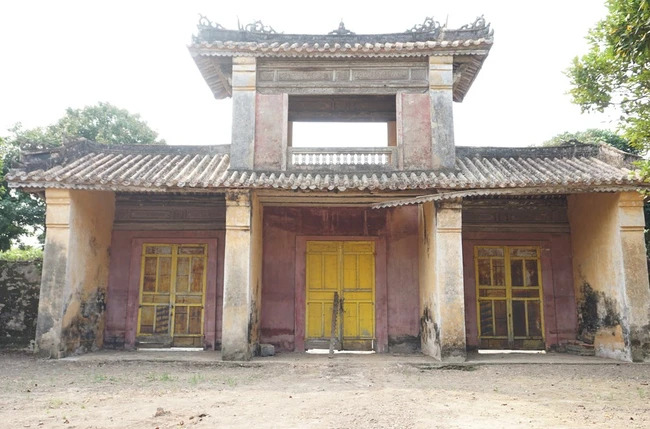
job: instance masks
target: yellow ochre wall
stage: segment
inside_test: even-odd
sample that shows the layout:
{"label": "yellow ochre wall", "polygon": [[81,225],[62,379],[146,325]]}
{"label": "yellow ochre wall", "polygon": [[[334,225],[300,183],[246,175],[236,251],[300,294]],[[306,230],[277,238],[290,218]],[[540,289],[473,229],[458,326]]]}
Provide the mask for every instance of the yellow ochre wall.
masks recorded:
{"label": "yellow ochre wall", "polygon": [[41,355],[59,358],[72,353],[93,350],[102,346],[106,290],[108,282],[109,252],[115,204],[114,193],[110,192],[46,189],[46,238],[36,337],[37,349]]}
{"label": "yellow ochre wall", "polygon": [[[643,233],[644,226],[643,197],[635,192],[618,193],[596,193],[572,195],[568,197],[568,212],[570,224],[574,274],[574,282],[578,304],[579,335],[593,336],[595,351],[598,356],[630,361],[650,361],[650,291]],[[589,306],[590,302],[596,304],[594,312],[594,306]]]}

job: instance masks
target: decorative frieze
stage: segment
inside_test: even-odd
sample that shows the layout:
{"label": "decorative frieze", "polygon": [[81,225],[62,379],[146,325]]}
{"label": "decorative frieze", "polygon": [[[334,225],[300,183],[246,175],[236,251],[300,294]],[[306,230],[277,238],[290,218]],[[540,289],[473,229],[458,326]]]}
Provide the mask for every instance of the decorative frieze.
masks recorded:
{"label": "decorative frieze", "polygon": [[185,196],[126,194],[117,197],[114,225],[114,229],[119,230],[206,230],[223,229],[225,222],[225,203],[222,196],[199,197]]}
{"label": "decorative frieze", "polygon": [[398,60],[392,59],[388,61],[371,61],[355,60],[342,62],[338,61],[316,61],[286,60],[258,61],[257,89],[262,93],[274,93],[283,92],[291,95],[304,94],[394,94],[398,91],[404,90],[420,92],[426,91],[428,84],[428,65],[426,61],[416,60]]}

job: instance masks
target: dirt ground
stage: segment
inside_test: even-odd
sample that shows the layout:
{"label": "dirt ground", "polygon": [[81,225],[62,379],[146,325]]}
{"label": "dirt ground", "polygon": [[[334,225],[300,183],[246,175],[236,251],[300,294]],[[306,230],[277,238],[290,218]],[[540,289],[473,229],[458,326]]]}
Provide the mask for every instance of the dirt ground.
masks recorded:
{"label": "dirt ground", "polygon": [[270,359],[239,365],[207,360],[189,362],[42,360],[25,353],[0,352],[0,428],[114,428],[251,427],[340,428],[471,427],[613,427],[650,428],[650,364],[519,364],[439,366],[424,359],[371,356],[337,357],[316,356],[309,359]]}

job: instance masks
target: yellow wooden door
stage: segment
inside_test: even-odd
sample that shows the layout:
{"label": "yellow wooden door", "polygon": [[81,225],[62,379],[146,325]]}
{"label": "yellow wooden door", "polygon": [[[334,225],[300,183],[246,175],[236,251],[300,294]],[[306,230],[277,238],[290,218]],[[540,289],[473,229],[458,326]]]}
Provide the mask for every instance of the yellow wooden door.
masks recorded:
{"label": "yellow wooden door", "polygon": [[542,278],[539,247],[525,246],[475,246],[475,263],[477,308],[477,321],[481,348],[544,349],[544,343]]}
{"label": "yellow wooden door", "polygon": [[334,294],[338,293],[342,303],[342,313],[339,312],[335,329],[336,334],[337,348],[357,350],[370,350],[374,347],[375,331],[375,271],[374,242],[358,241],[309,241],[307,243],[306,266],[306,348],[328,348],[331,334]]}
{"label": "yellow wooden door", "polygon": [[143,244],[140,290],[140,301],[138,331],[138,343],[162,346],[185,346],[200,347],[203,343],[203,320],[206,282],[207,246],[188,244],[179,245],[163,244]]}

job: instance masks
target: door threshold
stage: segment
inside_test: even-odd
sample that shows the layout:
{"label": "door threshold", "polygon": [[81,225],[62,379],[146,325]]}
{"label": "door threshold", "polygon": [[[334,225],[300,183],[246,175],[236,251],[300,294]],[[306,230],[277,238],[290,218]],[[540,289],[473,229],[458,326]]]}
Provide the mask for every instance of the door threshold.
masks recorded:
{"label": "door threshold", "polygon": [[199,347],[169,347],[167,348],[138,348],[135,350],[143,352],[146,351],[163,352],[167,352],[171,351],[174,352],[191,352],[204,351],[204,349]]}
{"label": "door threshold", "polygon": [[478,352],[480,354],[546,354],[546,350],[526,350],[498,349],[479,349]]}
{"label": "door threshold", "polygon": [[[373,354],[377,353],[373,350],[369,351],[364,351],[342,350],[334,350],[335,355],[336,354],[351,354],[364,355]],[[329,354],[329,350],[327,349],[309,349],[305,351],[307,352],[305,353],[312,354]]]}

